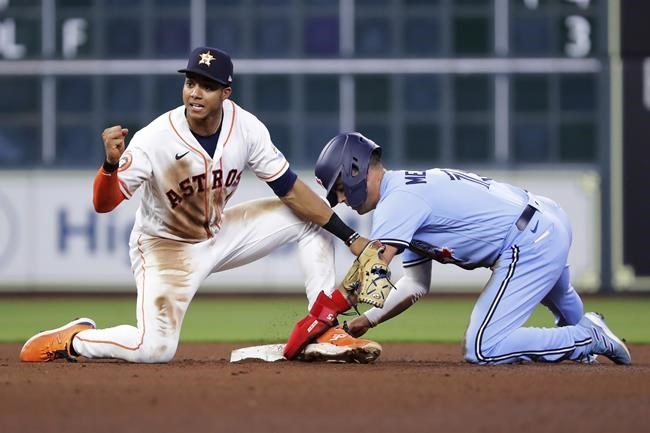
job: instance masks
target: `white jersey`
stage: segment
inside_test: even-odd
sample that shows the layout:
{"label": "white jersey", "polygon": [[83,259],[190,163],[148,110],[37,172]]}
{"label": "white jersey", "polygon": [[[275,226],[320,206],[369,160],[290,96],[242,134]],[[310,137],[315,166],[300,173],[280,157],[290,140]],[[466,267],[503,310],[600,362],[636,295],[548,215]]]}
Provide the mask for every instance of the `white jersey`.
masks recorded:
{"label": "white jersey", "polygon": [[119,180],[121,192],[129,199],[142,184],[144,191],[133,229],[152,236],[184,241],[198,242],[212,237],[220,228],[224,207],[239,185],[243,170],[247,166],[262,180],[267,182],[275,180],[285,173],[289,165],[282,153],[274,146],[266,126],[254,116],[230,100],[223,102],[223,117],[220,134],[214,155],[208,155],[190,131],[183,105],[162,115],[134,135],[120,161]]}
{"label": "white jersey", "polygon": [[[170,361],[176,353],[184,317],[191,301],[204,280],[210,275],[249,264],[289,244],[296,244],[310,310],[321,292],[329,296],[336,290],[333,238],[317,224],[300,218],[276,196],[243,202],[225,209],[226,204],[237,188],[245,168],[249,167],[259,179],[268,182],[279,180],[279,187],[286,188],[293,176],[288,176],[289,163],[272,143],[267,129],[258,119],[229,100],[222,102],[223,115],[219,137],[200,141],[215,151],[210,156],[189,129],[183,105],[162,115],[134,135],[122,156],[116,176],[106,179],[102,169],[95,178],[101,181],[118,181],[122,194],[130,199],[139,187],[143,193],[129,241],[129,255],[137,289],[136,326],[122,325],[104,329],[88,329],[76,334],[72,346],[77,353],[85,357],[121,359],[132,362],[160,363]],[[231,74],[232,68],[228,55],[209,47],[199,47],[190,57],[187,69],[210,68],[221,78],[222,69]],[[106,197],[106,209],[116,201],[112,194]],[[115,183],[105,186],[115,192]]]}

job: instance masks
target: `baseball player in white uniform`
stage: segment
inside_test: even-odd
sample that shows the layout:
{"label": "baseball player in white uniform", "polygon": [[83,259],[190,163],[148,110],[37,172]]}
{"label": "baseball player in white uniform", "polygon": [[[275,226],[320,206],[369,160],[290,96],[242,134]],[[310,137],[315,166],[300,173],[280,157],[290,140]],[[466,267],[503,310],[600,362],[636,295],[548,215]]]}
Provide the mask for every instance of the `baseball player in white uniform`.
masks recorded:
{"label": "baseball player in white uniform", "polygon": [[[25,343],[20,355],[22,361],[48,361],[60,358],[71,360],[80,355],[91,358],[113,358],[142,363],[166,362],[174,358],[185,313],[200,284],[212,273],[247,264],[290,242],[297,242],[302,266],[306,277],[306,290],[310,310],[324,303],[337,312],[346,311],[350,306],[347,297],[336,289],[332,238],[321,226],[345,241],[357,255],[367,242],[341,221],[325,202],[298,178],[281,152],[273,145],[267,129],[260,120],[230,100],[233,66],[229,54],[211,47],[199,47],[191,53],[186,68],[178,71],[186,75],[182,93],[183,105],[163,114],[134,135],[127,150],[124,140],[129,131],[119,126],[108,128],[102,134],[106,152],[106,161],[95,177],[93,202],[97,212],[109,212],[123,200],[131,198],[139,187],[144,190],[129,242],[132,267],[137,286],[137,326],[122,325],[106,329],[97,329],[92,319],[82,318],[56,329],[37,334]],[[279,198],[259,199],[224,209],[237,188],[245,167],[250,168],[258,178],[268,183]]]}

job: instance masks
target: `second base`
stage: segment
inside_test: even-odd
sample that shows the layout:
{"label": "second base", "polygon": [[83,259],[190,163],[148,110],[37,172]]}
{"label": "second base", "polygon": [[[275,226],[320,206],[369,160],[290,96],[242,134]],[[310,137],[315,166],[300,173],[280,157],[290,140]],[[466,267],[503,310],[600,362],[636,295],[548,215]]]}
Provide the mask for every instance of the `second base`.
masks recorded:
{"label": "second base", "polygon": [[283,354],[285,344],[269,344],[265,345],[248,347],[232,350],[231,355],[230,362],[238,362],[246,360],[259,360],[268,362],[287,361]]}

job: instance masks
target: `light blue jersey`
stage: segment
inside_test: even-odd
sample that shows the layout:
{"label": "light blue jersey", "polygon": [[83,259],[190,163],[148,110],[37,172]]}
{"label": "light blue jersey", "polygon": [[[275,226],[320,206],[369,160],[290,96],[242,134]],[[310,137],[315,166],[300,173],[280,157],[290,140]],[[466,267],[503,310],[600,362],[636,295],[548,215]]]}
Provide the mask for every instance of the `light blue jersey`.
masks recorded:
{"label": "light blue jersey", "polygon": [[[386,171],[381,182],[380,198],[373,215],[372,238],[402,249],[406,277],[417,280],[419,275],[430,279],[431,260],[455,264],[464,268],[489,267],[493,273],[473,309],[465,340],[465,358],[471,362],[483,364],[499,364],[534,360],[552,362],[565,359],[580,360],[587,356],[592,345],[592,335],[583,327],[575,326],[583,316],[582,302],[570,283],[567,259],[572,237],[571,226],[565,213],[556,203],[546,197],[537,197],[520,188],[462,171],[449,169],[432,169],[425,171]],[[523,326],[539,303],[546,305],[556,317],[557,328],[528,328]],[[388,296],[387,305],[397,305],[405,295],[394,289]],[[367,316],[376,320],[382,313],[372,308]],[[430,281],[422,281],[428,289]]]}
{"label": "light blue jersey", "polygon": [[406,251],[403,260],[405,266],[417,263],[424,258],[433,258],[443,263],[452,263],[467,269],[492,266],[505,247],[506,236],[515,228],[516,222],[529,202],[535,205],[525,190],[473,174],[451,169],[432,169],[425,171],[386,171],[381,184],[380,200],[374,212],[372,238],[403,248],[413,247]]}

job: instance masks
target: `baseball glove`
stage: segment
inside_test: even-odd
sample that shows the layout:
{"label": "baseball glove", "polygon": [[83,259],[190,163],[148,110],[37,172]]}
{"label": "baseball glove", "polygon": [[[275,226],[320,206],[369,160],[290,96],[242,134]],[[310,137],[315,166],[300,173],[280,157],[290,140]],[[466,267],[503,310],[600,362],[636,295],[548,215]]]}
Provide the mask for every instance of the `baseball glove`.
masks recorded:
{"label": "baseball glove", "polygon": [[380,255],[384,250],[385,247],[378,241],[371,241],[354,261],[347,273],[342,282],[342,286],[348,293],[349,297],[356,298],[358,302],[369,304],[382,309],[386,298],[391,290],[394,286],[390,279],[391,273],[386,263],[381,259]]}

